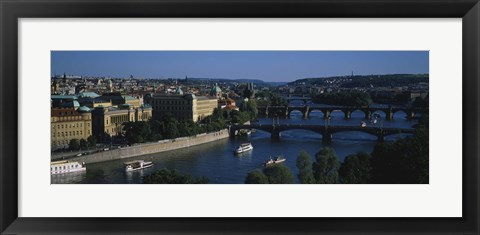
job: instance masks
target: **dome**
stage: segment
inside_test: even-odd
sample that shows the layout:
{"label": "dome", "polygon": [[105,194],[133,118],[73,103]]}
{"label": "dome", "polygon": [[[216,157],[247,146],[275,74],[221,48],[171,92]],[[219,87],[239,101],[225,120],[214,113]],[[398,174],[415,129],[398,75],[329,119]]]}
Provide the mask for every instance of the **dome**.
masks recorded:
{"label": "dome", "polygon": [[212,94],[221,93],[222,91],[220,87],[219,87],[216,83],[214,87],[212,87],[211,92]]}
{"label": "dome", "polygon": [[180,87],[176,90],[176,94],[183,95],[184,94]]}
{"label": "dome", "polygon": [[91,109],[85,106],[82,106],[76,110],[79,112],[90,112],[91,110]]}

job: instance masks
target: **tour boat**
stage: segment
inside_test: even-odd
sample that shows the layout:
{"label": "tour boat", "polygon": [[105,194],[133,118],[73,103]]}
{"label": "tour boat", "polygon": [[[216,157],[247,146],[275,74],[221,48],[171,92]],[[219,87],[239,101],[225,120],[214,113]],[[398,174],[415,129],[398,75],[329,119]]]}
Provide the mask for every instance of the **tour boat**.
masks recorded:
{"label": "tour boat", "polygon": [[287,160],[281,156],[278,156],[273,159],[270,156],[270,159],[266,161],[265,160],[264,166],[268,166],[284,162]]}
{"label": "tour boat", "polygon": [[86,171],[86,167],[84,162],[83,161],[81,165],[79,162],[73,161],[72,162],[65,160],[61,160],[63,161],[57,161],[51,162],[51,173],[52,175],[56,174],[60,174],[76,172]]}
{"label": "tour boat", "polygon": [[242,144],[235,149],[234,152],[236,154],[238,154],[253,150],[253,145],[252,147],[251,143],[244,143]]}
{"label": "tour boat", "polygon": [[125,162],[124,164],[125,168],[126,173],[127,172],[144,169],[153,166],[153,162],[146,161],[142,160],[136,160],[134,161]]}

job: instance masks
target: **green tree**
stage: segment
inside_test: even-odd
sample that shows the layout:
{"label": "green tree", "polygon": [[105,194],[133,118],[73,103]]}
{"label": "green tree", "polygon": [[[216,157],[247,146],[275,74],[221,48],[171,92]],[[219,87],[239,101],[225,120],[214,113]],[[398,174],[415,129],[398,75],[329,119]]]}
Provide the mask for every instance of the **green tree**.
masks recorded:
{"label": "green tree", "polygon": [[269,181],[267,176],[259,170],[257,168],[256,170],[249,172],[245,180],[245,184],[269,184]]}
{"label": "green tree", "polygon": [[385,143],[377,144],[374,148],[371,159],[372,175],[371,183],[406,184],[425,184],[429,182],[429,143],[428,130],[425,126],[421,125],[416,131],[412,138],[402,139],[396,141],[392,143]]}
{"label": "green tree", "polygon": [[247,101],[242,103],[242,105],[240,108],[241,112],[248,114],[248,120],[254,119],[257,117],[258,113],[257,105],[256,100],[252,99],[250,99]]}
{"label": "green tree", "polygon": [[323,147],[316,155],[316,162],[313,163],[313,173],[317,183],[324,184],[334,184],[339,182],[338,169],[340,165],[338,158],[335,152],[332,148],[328,147]]}
{"label": "green tree", "polygon": [[83,139],[80,139],[79,145],[80,143],[80,148],[87,148],[88,147],[88,143],[87,140],[86,140],[82,138]]}
{"label": "green tree", "polygon": [[363,184],[368,183],[369,179],[370,169],[370,155],[366,153],[362,152],[357,152],[359,153],[349,155],[345,158],[339,170],[339,174],[341,179],[341,182],[345,184]]}
{"label": "green tree", "polygon": [[307,152],[303,151],[301,151],[298,156],[296,161],[296,165],[299,170],[298,178],[302,184],[313,184],[315,183],[315,179],[313,175],[312,168],[312,162],[311,157]]}
{"label": "green tree", "polygon": [[172,139],[179,137],[179,131],[175,122],[169,122],[166,126],[165,135],[167,138]]}
{"label": "green tree", "polygon": [[290,184],[294,183],[295,178],[289,168],[282,164],[274,164],[276,165],[269,166],[264,169],[264,173],[267,177],[270,184]]}
{"label": "green tree", "polygon": [[79,150],[80,148],[80,144],[78,139],[71,139],[69,142],[69,150]]}
{"label": "green tree", "polygon": [[87,138],[88,146],[91,147],[95,147],[97,142],[97,141],[95,136],[92,135]]}
{"label": "green tree", "polygon": [[250,118],[249,114],[245,112],[241,112],[234,110],[232,110],[231,113],[231,119],[232,123],[238,123],[242,124],[250,120]]}
{"label": "green tree", "polygon": [[153,137],[149,124],[146,122],[127,122],[126,124],[125,122],[123,129],[125,133],[125,136],[130,143],[143,143],[145,142],[154,140]]}
{"label": "green tree", "polygon": [[142,180],[144,184],[205,184],[209,181],[207,177],[193,178],[191,175],[187,174],[183,175],[178,172],[179,171],[166,169],[162,169],[160,170],[155,172],[149,175],[145,176]]}

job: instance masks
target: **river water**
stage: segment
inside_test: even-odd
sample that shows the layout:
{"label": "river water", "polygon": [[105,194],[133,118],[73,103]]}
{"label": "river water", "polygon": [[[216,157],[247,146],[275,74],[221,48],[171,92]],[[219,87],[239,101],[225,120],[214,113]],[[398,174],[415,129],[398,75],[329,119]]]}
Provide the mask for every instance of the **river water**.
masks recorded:
{"label": "river water", "polygon": [[[324,145],[320,134],[304,130],[289,130],[281,133],[280,141],[271,141],[269,132],[257,131],[246,137],[227,138],[219,141],[183,149],[135,157],[128,160],[141,159],[155,162],[154,166],[140,171],[125,173],[123,169],[123,160],[117,160],[106,162],[88,164],[86,172],[57,175],[51,175],[51,182],[55,184],[77,183],[86,184],[138,184],[142,182],[142,177],[162,168],[175,169],[182,173],[187,173],[195,177],[202,176],[209,178],[210,183],[219,184],[243,184],[247,173],[255,169],[263,169],[262,163],[271,156],[282,155],[286,158],[285,164],[296,176],[298,171],[295,165],[296,158],[301,150],[308,152],[313,157]],[[341,132],[333,135],[331,146],[336,152],[341,162],[348,155],[360,151],[371,153],[376,142],[376,137],[362,132]],[[326,125],[322,113],[318,111],[313,111],[307,120],[302,119],[302,114],[298,111],[293,111],[290,119],[275,119],[263,118],[258,121],[263,124],[280,123],[296,123]],[[352,119],[345,120],[342,112],[336,111],[331,114],[328,125],[345,125],[358,126],[364,119],[364,114],[359,111],[352,112]],[[384,120],[377,122],[377,126],[405,128],[411,128],[418,121],[405,119],[406,114],[402,112],[397,112],[391,121]],[[240,155],[233,155],[233,149],[244,142],[251,142],[254,148],[251,152]],[[392,141],[406,136],[387,136],[384,141]],[[379,112],[383,119],[386,114]]]}

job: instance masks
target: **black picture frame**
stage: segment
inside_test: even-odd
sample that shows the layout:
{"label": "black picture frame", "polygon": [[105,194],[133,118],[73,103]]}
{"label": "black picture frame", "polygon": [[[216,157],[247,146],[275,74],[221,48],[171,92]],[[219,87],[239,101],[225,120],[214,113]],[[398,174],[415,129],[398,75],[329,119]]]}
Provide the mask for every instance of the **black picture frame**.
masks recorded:
{"label": "black picture frame", "polygon": [[[479,158],[478,154],[479,114],[479,82],[480,6],[477,0],[370,0],[366,1],[354,0],[221,0],[146,0],[142,1],[128,0],[117,1],[71,0],[0,0],[1,28],[0,87],[1,91],[0,100],[0,191],[1,195],[0,230],[2,234],[25,234],[29,233],[48,234],[98,234],[102,233],[119,234],[181,234],[192,233],[215,234],[261,234],[265,233],[278,234],[332,234],[337,233],[350,234],[369,233],[392,234],[424,234],[428,233],[475,234],[480,233],[479,216]],[[162,17],[321,17],[350,18],[354,17],[391,18],[462,18],[463,55],[463,105],[463,147],[462,155],[449,157],[463,157],[463,218],[32,218],[18,217],[18,170],[17,165],[18,149],[18,111],[16,99],[18,95],[18,28],[17,19],[22,18],[51,18],[83,18]]]}

